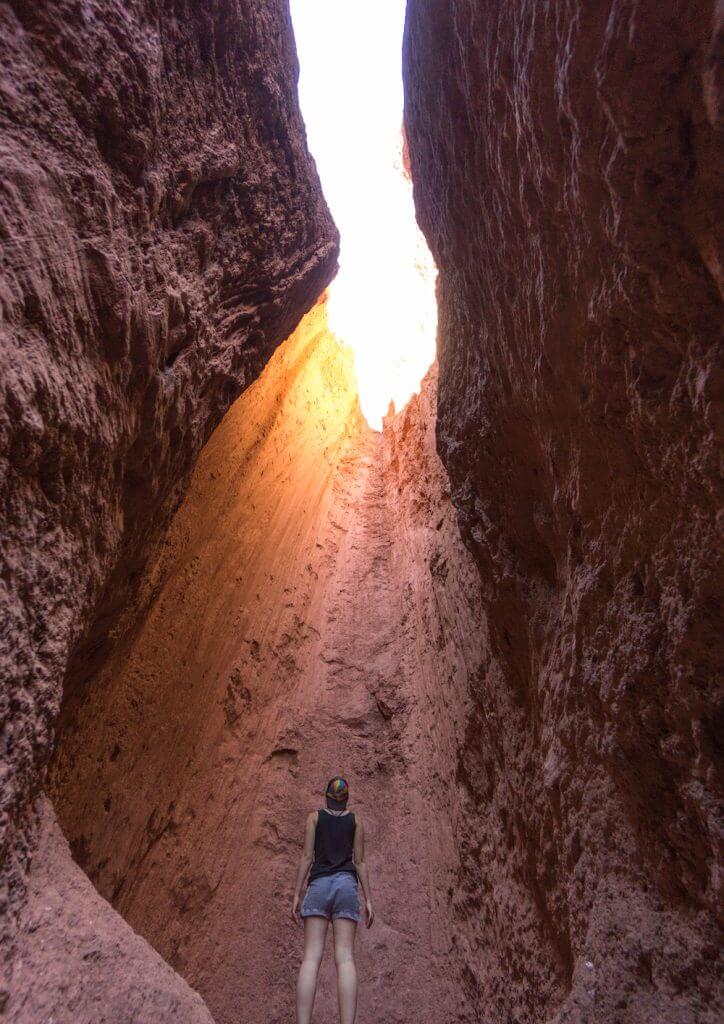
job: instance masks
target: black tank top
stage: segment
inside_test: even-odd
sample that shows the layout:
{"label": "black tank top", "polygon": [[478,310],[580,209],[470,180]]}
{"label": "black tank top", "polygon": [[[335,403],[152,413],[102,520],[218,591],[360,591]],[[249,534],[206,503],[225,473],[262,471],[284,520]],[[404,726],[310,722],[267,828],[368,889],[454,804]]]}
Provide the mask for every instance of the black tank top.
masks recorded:
{"label": "black tank top", "polygon": [[310,882],[316,878],[330,875],[339,872],[348,872],[357,877],[353,859],[353,853],[355,829],[355,815],[351,812],[339,817],[320,808],[315,833],[315,856],[309,877]]}

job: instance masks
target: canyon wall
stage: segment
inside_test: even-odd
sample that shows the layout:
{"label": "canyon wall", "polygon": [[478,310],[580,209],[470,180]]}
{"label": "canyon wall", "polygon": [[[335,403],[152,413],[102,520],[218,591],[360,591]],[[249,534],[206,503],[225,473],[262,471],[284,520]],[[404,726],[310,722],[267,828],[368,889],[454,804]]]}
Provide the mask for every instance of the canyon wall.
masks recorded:
{"label": "canyon wall", "polygon": [[[476,1021],[461,984],[462,965],[451,926],[451,904],[458,890],[456,765],[465,734],[470,683],[480,670],[475,639],[481,630],[478,576],[459,537],[445,477],[434,449],[435,380],[377,435],[360,417],[350,355],[328,331],[322,303],[271,360],[262,377],[237,401],[207,445],[156,562],[148,569],[132,615],[142,623],[131,644],[118,648],[83,700],[64,708],[50,790],[75,855],[101,893],[203,996],[218,1024],[252,1021],[291,1024],[303,934],[290,920],[292,888],[307,812],[320,805],[326,780],[340,770],[350,779],[353,807],[366,823],[370,869],[378,917],[372,930],[359,934],[360,1020],[406,1023],[413,1020]],[[323,970],[316,1012],[321,1020],[335,1018],[336,998],[331,952]]]}
{"label": "canyon wall", "polygon": [[64,685],[81,693],[107,655],[118,619],[185,488],[198,452],[233,400],[257,376],[276,345],[287,336],[335,272],[338,241],[307,148],[296,96],[297,65],[287,0],[179,0],[173,3],[154,0],[6,0],[0,4],[0,243],[1,281],[0,522],[2,537],[0,700],[2,774],[0,786],[0,894],[6,970],[13,959],[13,931],[24,905],[28,864],[41,835],[57,853],[48,816],[33,813]]}
{"label": "canyon wall", "polygon": [[37,840],[34,846],[32,862],[24,887],[26,897],[22,905],[2,993],[2,1020],[12,1024],[136,1024],[154,1021],[172,1021],[176,1024],[214,1024],[202,998],[126,923],[97,892],[81,868],[74,863],[49,801],[41,796],[36,805]]}
{"label": "canyon wall", "polygon": [[721,1018],[723,998],[717,967],[722,821],[716,771],[717,731],[721,726],[721,546],[715,518],[721,506],[721,212],[722,6],[700,0],[606,0],[600,3],[474,0],[409,0],[404,49],[405,119],[418,217],[439,268],[439,400],[437,447],[449,475],[461,530],[479,568],[494,660],[476,687],[468,737],[458,769],[467,786],[464,871],[479,899],[457,915],[460,942],[467,945],[467,990],[480,1022],[706,1022]]}
{"label": "canyon wall", "polygon": [[[0,304],[1,749],[0,818],[1,1014],[14,1024],[162,1021],[290,1024],[301,937],[287,917],[304,819],[332,773],[344,771],[368,831],[378,922],[359,937],[361,1016],[372,1022],[459,1024],[710,1024],[724,1004],[717,964],[722,822],[715,761],[721,702],[720,562],[716,531],[721,437],[721,6],[707,1],[409,0],[404,56],[407,137],[418,215],[439,267],[439,395],[433,370],[420,394],[376,436],[360,418],[350,356],[329,332],[321,303],[294,329],[334,273],[338,243],[306,145],[296,99],[296,60],[286,0],[5,0],[0,3]],[[331,1017],[335,1001],[330,963],[323,974],[317,1012]],[[57,743],[45,797],[39,795],[56,725]]]}

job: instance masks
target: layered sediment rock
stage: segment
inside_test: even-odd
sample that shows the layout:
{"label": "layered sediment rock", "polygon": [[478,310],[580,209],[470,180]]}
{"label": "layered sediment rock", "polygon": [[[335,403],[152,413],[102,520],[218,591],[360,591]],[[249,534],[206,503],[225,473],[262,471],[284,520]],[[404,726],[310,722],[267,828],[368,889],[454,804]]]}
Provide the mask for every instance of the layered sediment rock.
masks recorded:
{"label": "layered sediment rock", "polygon": [[[200,456],[187,496],[141,589],[136,614],[143,624],[130,647],[118,650],[83,701],[64,710],[52,791],[73,850],[102,894],[203,995],[218,1024],[247,1020],[290,1023],[302,938],[289,919],[291,890],[307,812],[320,804],[324,782],[338,770],[350,776],[355,809],[365,819],[378,922],[358,938],[362,1016],[371,1021],[476,1020],[466,1007],[450,920],[451,893],[457,888],[455,765],[465,733],[467,692],[479,665],[472,640],[481,630],[476,567],[459,538],[443,472],[434,450],[434,378],[405,412],[389,422],[380,438],[360,418],[350,356],[328,331],[322,304],[274,356],[261,379],[235,404]],[[333,1020],[336,1005],[331,958],[324,969],[316,1012]]]}
{"label": "layered sediment rock", "polygon": [[440,271],[438,450],[450,476],[461,528],[479,566],[495,662],[480,681],[460,775],[467,785],[465,855],[471,900],[459,907],[455,926],[467,948],[469,997],[481,1021],[714,1021],[723,1011],[716,965],[722,822],[717,803],[715,756],[722,646],[718,618],[722,576],[715,517],[721,505],[721,207],[721,25],[712,2],[513,3],[410,0],[405,38],[406,124],[418,215]]}
{"label": "layered sediment rock", "polygon": [[228,0],[158,4],[155,0],[34,2],[11,0],[0,5],[0,126],[0,231],[1,291],[0,510],[3,549],[0,717],[3,723],[0,822],[3,924],[12,927],[21,908],[34,827],[29,811],[50,749],[52,724],[59,707],[64,677],[80,691],[107,654],[109,637],[147,559],[185,489],[196,455],[232,401],[256,377],[276,345],[289,334],[335,271],[337,240],[306,145],[296,98],[297,67],[287,3]]}

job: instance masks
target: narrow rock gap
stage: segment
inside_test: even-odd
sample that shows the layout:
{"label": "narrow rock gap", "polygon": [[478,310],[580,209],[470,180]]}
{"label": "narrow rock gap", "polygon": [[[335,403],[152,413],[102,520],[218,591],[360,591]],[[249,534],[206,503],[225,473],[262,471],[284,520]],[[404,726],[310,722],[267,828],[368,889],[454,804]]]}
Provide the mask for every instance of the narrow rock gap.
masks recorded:
{"label": "narrow rock gap", "polygon": [[[375,433],[361,416],[350,354],[328,329],[324,299],[273,357],[261,378],[232,408],[200,456],[189,491],[141,588],[152,592],[129,649],[119,649],[59,731],[50,792],[72,850],[102,895],[201,993],[217,1022],[257,1019],[263,1004],[269,1021],[288,1021],[301,936],[287,923],[288,893],[305,814],[319,800],[320,782],[341,769],[349,777],[370,835],[371,863],[381,910],[374,932],[360,939],[361,1012],[378,1021],[386,1012],[390,971],[400,994],[396,1013],[406,1021],[435,999],[466,1011],[450,952],[447,894],[459,872],[451,807],[456,805],[454,767],[476,653],[468,641],[480,629],[476,572],[459,538],[444,472],[434,450],[435,373],[428,374],[422,394]],[[327,966],[318,995],[320,1018],[332,1013],[337,999]],[[238,969],[252,958],[254,970]]]}
{"label": "narrow rock gap", "polygon": [[[10,1024],[290,1024],[301,937],[288,920],[291,881],[305,815],[331,773],[344,770],[367,824],[378,921],[359,937],[362,1024],[573,1024],[720,1024],[723,1002],[719,954],[721,794],[717,741],[721,712],[721,374],[721,6],[710,0],[597,1],[336,0],[8,0],[0,4],[0,933],[0,1016]],[[316,1008],[322,1020],[335,1014],[329,961]],[[377,165],[368,142],[379,129],[387,156]],[[404,130],[399,55],[403,12]]]}
{"label": "narrow rock gap", "polygon": [[[362,1009],[377,1018],[387,1012],[384,980],[392,969],[406,992],[395,1012],[413,1018],[436,999],[465,1013],[465,999],[449,955],[448,912],[432,881],[458,872],[452,817],[455,752],[463,719],[450,711],[467,700],[469,672],[458,646],[469,629],[443,612],[430,567],[457,562],[456,587],[469,588],[468,615],[479,616],[473,566],[457,534],[445,475],[434,451],[435,370],[407,410],[393,414],[420,387],[435,335],[433,263],[415,221],[403,137],[399,60],[404,2],[374,6],[355,31],[336,5],[293,3],[302,61],[302,103],[324,185],[329,182],[333,212],[342,226],[342,275],[270,361],[261,377],[236,403],[200,455],[190,488],[119,632],[126,638],[87,687],[67,683],[49,789],[75,858],[104,897],[202,994],[217,1022],[257,1018],[263,1002],[273,1021],[288,1020],[299,937],[285,927],[286,906],[279,896],[288,887],[305,810],[314,805],[320,780],[343,770],[355,788],[355,805],[367,820],[377,885],[384,904],[371,950],[361,947]],[[364,48],[360,27],[378,44],[376,93],[364,86]],[[341,44],[332,69],[320,65],[318,27],[330,29],[325,49]],[[454,683],[443,699],[436,680],[443,648]],[[336,997],[326,972],[319,995],[319,1013],[332,1012]],[[253,974],[238,971],[262,922]],[[344,98],[342,111],[331,104],[327,83],[330,69]],[[371,219],[360,208],[358,188],[379,208]],[[163,366],[170,369],[181,350],[171,345]],[[374,227],[382,222],[389,233],[382,247]],[[429,643],[416,634],[434,632],[434,668]]]}

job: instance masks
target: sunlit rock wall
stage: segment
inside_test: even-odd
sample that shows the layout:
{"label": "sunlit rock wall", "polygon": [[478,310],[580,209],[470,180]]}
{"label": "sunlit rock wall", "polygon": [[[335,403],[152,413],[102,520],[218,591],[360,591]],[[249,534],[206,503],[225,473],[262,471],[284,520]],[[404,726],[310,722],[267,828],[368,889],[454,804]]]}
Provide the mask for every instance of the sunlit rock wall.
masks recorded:
{"label": "sunlit rock wall", "polygon": [[[462,967],[450,926],[452,896],[458,885],[456,756],[464,740],[470,683],[478,672],[479,582],[473,561],[459,538],[445,476],[434,449],[434,382],[377,436],[361,419],[350,353],[329,333],[321,304],[274,355],[261,378],[232,407],[199,458],[189,491],[139,589],[133,643],[117,647],[86,699],[65,705],[52,775],[52,795],[75,856],[103,895],[202,994],[218,1024],[248,1021],[289,1024],[294,1020],[294,985],[303,947],[303,933],[288,917],[306,813],[320,806],[325,780],[342,770],[351,781],[353,807],[365,821],[377,922],[357,936],[361,1018],[376,1022],[476,1022],[460,982]],[[316,1010],[321,1021],[337,1017],[331,947],[322,974]]]}
{"label": "sunlit rock wall", "polygon": [[59,707],[64,678],[79,689],[104,659],[110,634],[147,558],[185,488],[196,454],[235,397],[255,378],[278,342],[287,336],[333,275],[338,241],[309,155],[296,99],[297,64],[286,0],[207,0],[203,3],[121,0],[11,0],[0,4],[0,260],[3,268],[0,286],[0,531],[2,536],[0,706],[2,724],[0,818],[3,923],[12,926],[22,902],[33,827],[28,813],[50,750],[53,719]]}
{"label": "sunlit rock wall", "polygon": [[723,1007],[715,973],[721,827],[714,761],[721,679],[721,549],[714,524],[722,496],[718,474],[721,449],[721,21],[713,2],[664,0],[581,2],[409,0],[404,54],[406,122],[418,215],[440,271],[438,449],[449,472],[460,525],[480,568],[495,664],[482,680],[460,773],[466,783],[468,816],[463,829],[470,897],[459,909],[456,930],[468,950],[468,990],[482,1021],[714,1022]]}

